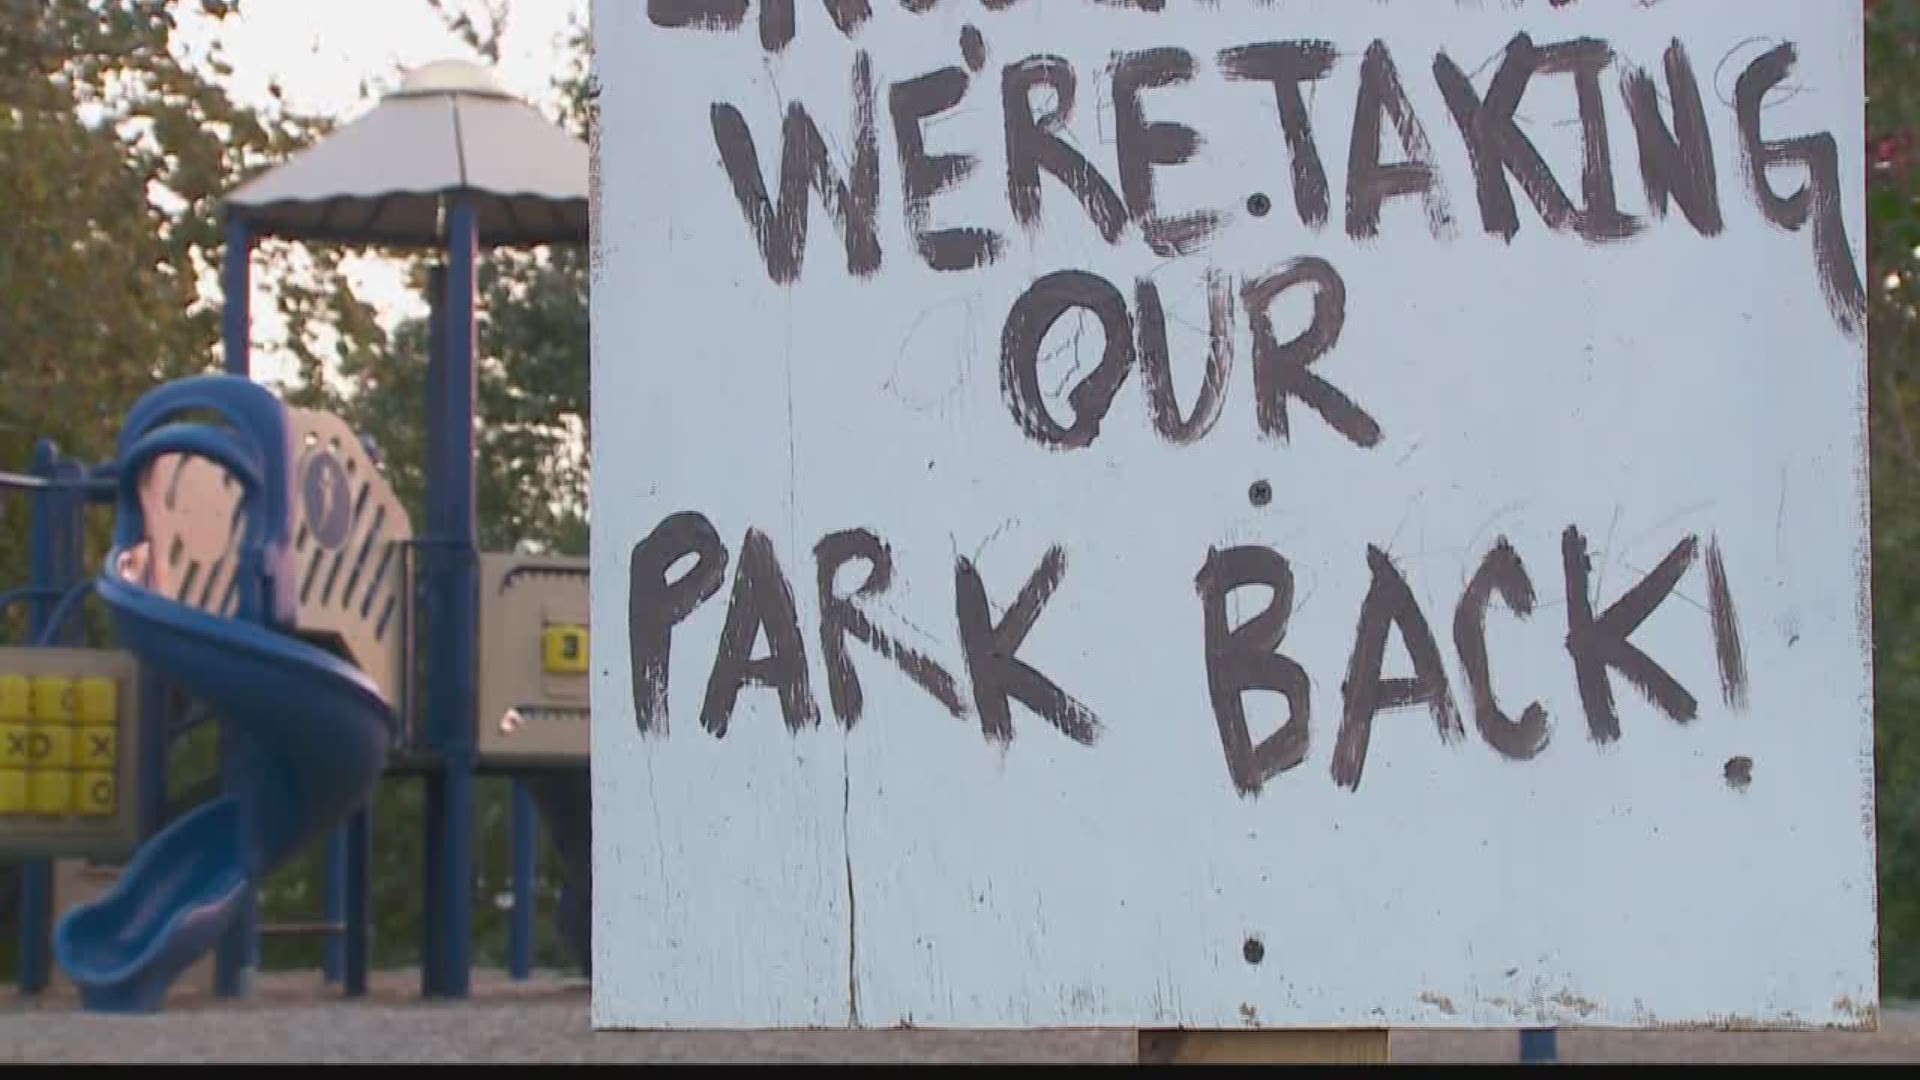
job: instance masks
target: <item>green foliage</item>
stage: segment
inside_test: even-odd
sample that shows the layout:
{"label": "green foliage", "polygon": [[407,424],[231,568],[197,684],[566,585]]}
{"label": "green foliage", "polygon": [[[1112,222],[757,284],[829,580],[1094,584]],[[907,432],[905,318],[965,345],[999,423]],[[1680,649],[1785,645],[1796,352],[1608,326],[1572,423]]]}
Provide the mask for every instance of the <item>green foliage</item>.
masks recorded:
{"label": "green foliage", "polygon": [[[227,63],[216,46],[207,72],[184,63],[175,46],[177,0],[0,0],[0,385],[0,468],[24,469],[36,439],[51,439],[66,453],[92,462],[110,458],[120,419],[134,400],[157,382],[217,367],[221,306],[204,298],[201,284],[217,275],[222,259],[221,199],[235,184],[307,144],[330,126],[326,120],[247,108],[231,100],[212,75]],[[262,258],[290,288],[276,299],[292,316],[311,294],[338,297],[335,306],[351,306],[351,296],[327,252],[296,272],[281,249],[268,249]],[[21,500],[0,498],[0,582],[17,583],[26,578],[26,523]],[[0,633],[15,641],[24,631],[20,611],[0,618]],[[96,517],[89,561],[104,553],[104,523]],[[238,5],[206,2],[201,6],[216,16]]]}
{"label": "green foliage", "polygon": [[1920,450],[1913,427],[1920,422],[1920,388],[1915,381],[1919,346],[1920,212],[1915,166],[1920,163],[1920,80],[1914,76],[1920,55],[1920,0],[1878,0],[1869,4],[1866,28],[1868,103],[1869,228],[1867,246],[1871,364],[1871,434],[1880,910],[1883,981],[1890,996],[1920,997],[1920,731],[1920,505]]}

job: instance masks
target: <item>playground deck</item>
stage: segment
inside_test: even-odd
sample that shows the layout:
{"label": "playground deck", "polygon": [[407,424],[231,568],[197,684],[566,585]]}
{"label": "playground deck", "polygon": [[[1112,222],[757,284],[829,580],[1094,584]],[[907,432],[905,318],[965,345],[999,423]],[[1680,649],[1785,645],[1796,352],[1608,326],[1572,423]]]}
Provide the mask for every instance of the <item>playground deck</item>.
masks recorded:
{"label": "playground deck", "polygon": [[[425,1002],[419,998],[417,971],[379,972],[369,998],[349,1003],[309,972],[267,976],[247,1001],[219,1001],[195,986],[183,986],[166,1013],[132,1018],[78,1013],[71,995],[56,992],[34,1001],[16,998],[0,1003],[0,1062],[678,1062],[725,1061],[774,1062],[1132,1062],[1135,1037],[1126,1031],[990,1032],[965,1031],[593,1033],[585,980],[546,974],[518,984],[493,971],[475,971],[471,999],[458,1003]],[[1739,1033],[1563,1031],[1558,1042],[1563,1062],[1908,1062],[1920,1060],[1920,1006],[1889,1009],[1877,1033]],[[1517,1040],[1511,1033],[1395,1031],[1391,1051],[1395,1062],[1508,1062],[1516,1058]]]}

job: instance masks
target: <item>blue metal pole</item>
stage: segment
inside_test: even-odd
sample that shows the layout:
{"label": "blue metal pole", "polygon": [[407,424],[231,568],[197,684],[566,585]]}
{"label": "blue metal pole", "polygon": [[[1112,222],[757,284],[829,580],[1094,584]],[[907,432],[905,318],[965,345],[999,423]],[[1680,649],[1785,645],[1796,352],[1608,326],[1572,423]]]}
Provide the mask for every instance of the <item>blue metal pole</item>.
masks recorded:
{"label": "blue metal pole", "polygon": [[1532,1064],[1557,1062],[1557,1029],[1525,1029],[1520,1032],[1520,1056],[1522,1062]]}
{"label": "blue metal pole", "polygon": [[[49,860],[37,859],[24,862],[20,880],[18,986],[23,994],[39,994],[47,988],[51,971],[52,866]],[[56,494],[49,488],[33,493],[30,532],[30,584],[38,589],[30,603],[30,641],[37,641],[51,618],[60,583],[57,576],[57,519]],[[31,468],[35,475],[50,479],[57,473],[58,455],[51,444],[43,441],[35,447]]]}
{"label": "blue metal pole", "polygon": [[[247,223],[231,213],[226,220],[225,255],[222,271],[224,366],[229,374],[250,378],[250,319],[252,235]],[[221,997],[236,997],[245,993],[249,972],[257,965],[259,912],[257,888],[248,885],[235,918],[215,952],[215,993]],[[244,739],[231,720],[221,716],[219,742],[221,771],[227,792],[233,792],[246,767]]]}
{"label": "blue metal pole", "polygon": [[[79,630],[68,622],[69,605],[78,602],[73,585],[83,576],[85,494],[77,488],[64,484],[35,492],[30,556],[33,584],[61,593],[57,602],[45,591],[37,593],[31,612],[31,640],[40,646],[71,646],[80,642]],[[52,967],[50,932],[55,897],[52,860],[40,859],[25,863],[21,879],[19,983],[25,993],[40,993],[49,985]],[[79,464],[64,459],[50,443],[42,442],[35,449],[33,470],[46,479],[72,483],[85,475]]]}
{"label": "blue metal pole", "polygon": [[366,995],[371,955],[369,926],[371,911],[371,830],[372,796],[367,805],[350,816],[345,831],[345,887],[343,891],[345,932],[343,953],[345,992],[350,998]]}
{"label": "blue metal pole", "polygon": [[[230,998],[246,995],[257,960],[259,912],[257,890],[250,885],[245,892],[237,914],[216,948],[215,965],[215,992],[217,997]],[[223,787],[229,793],[239,790],[246,767],[246,747],[243,735],[226,717],[220,717],[218,729],[218,751]]]}
{"label": "blue metal pole", "polygon": [[250,350],[250,310],[251,288],[250,261],[253,242],[249,226],[237,216],[229,215],[226,224],[224,263],[222,268],[223,310],[223,355],[227,373],[243,377],[251,377]]}
{"label": "blue metal pole", "polygon": [[477,214],[470,200],[457,196],[450,207],[445,314],[444,398],[440,403],[441,430],[429,436],[439,490],[429,493],[433,592],[429,708],[434,741],[440,753],[441,785],[429,784],[429,813],[438,819],[443,850],[437,860],[439,912],[429,916],[430,932],[438,936],[440,969],[433,973],[436,995],[457,998],[468,996],[472,916],[473,820],[475,801],[475,671],[477,630],[474,435],[476,405],[475,318],[478,242]]}
{"label": "blue metal pole", "polygon": [[[429,641],[437,640],[440,615],[435,606],[438,589],[439,556],[431,541],[437,539],[441,513],[440,502],[449,483],[443,472],[443,459],[438,449],[447,427],[446,266],[437,264],[428,269],[428,366],[425,403],[429,449],[424,460],[428,522],[418,567],[418,581],[413,587],[416,602],[426,614],[424,621]],[[443,849],[442,820],[438,809],[443,802],[441,775],[430,767],[423,778],[423,873],[421,965],[422,994],[430,996],[438,992],[445,964],[441,950],[442,934],[436,923],[444,911],[441,895]],[[429,672],[422,696],[425,718],[413,718],[408,730],[416,748],[428,751],[435,765],[439,763],[438,712],[437,652],[428,647]]]}
{"label": "blue metal pole", "polygon": [[72,646],[81,643],[81,633],[68,621],[84,593],[84,496],[75,485],[84,477],[84,471],[77,463],[63,459],[49,446],[49,478],[62,483],[43,492],[41,507],[47,519],[48,564],[49,582],[61,591],[58,601],[48,606],[43,593],[39,607],[40,623],[35,629],[36,637],[53,646]]}
{"label": "blue metal pole", "polygon": [[[348,845],[345,822],[330,831],[327,845],[323,900],[323,922],[330,926],[344,922],[346,904]],[[323,981],[330,986],[340,983],[343,975],[345,941],[343,934],[328,930],[323,938],[322,955]]]}
{"label": "blue metal pole", "polygon": [[[33,513],[30,540],[30,570],[34,592],[30,615],[31,642],[47,646],[74,645],[80,640],[77,628],[66,624],[70,603],[78,603],[71,591],[84,570],[84,492],[66,484],[39,489],[32,496]],[[50,933],[54,899],[53,866],[51,860],[39,859],[25,862],[21,877],[19,983],[22,992],[34,995],[45,990],[50,981],[52,965]],[[47,480],[74,481],[85,475],[77,463],[64,460],[52,444],[44,441],[36,446],[32,462],[33,473]]]}
{"label": "blue metal pole", "polygon": [[140,785],[139,835],[143,842],[159,831],[165,823],[167,804],[167,765],[169,744],[173,728],[173,696],[157,672],[143,668],[139,691],[141,700]]}
{"label": "blue metal pole", "polygon": [[535,916],[535,889],[537,822],[533,798],[528,787],[517,778],[512,781],[511,857],[512,908],[510,925],[509,974],[513,980],[527,980],[531,974]]}
{"label": "blue metal pole", "polygon": [[444,775],[430,767],[423,779],[424,789],[423,837],[425,853],[422,931],[422,993],[426,996],[438,996],[444,983],[446,964],[443,929],[439,924],[445,913],[446,905],[443,899],[444,883],[447,877],[445,869],[445,820],[440,808],[445,804]]}

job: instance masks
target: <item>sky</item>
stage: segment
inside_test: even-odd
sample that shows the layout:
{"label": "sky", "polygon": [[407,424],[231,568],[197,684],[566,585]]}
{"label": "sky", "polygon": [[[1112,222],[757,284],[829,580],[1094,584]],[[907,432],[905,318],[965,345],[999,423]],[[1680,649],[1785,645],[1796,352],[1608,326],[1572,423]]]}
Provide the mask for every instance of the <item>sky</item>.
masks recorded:
{"label": "sky", "polygon": [[[448,28],[426,0],[243,0],[239,15],[217,21],[201,13],[198,4],[181,3],[181,42],[200,51],[217,35],[236,71],[228,83],[230,91],[251,102],[269,101],[268,83],[277,79],[293,107],[340,116],[361,112],[371,104],[362,87],[375,94],[396,85],[403,69],[446,57],[479,60]],[[536,100],[547,97],[558,69],[555,58],[572,18],[585,24],[587,0],[509,0],[507,26],[497,77],[512,91]],[[446,0],[448,9],[481,15],[485,6],[472,0]]]}
{"label": "sky", "polygon": [[[272,103],[271,86],[277,82],[289,109],[350,120],[371,108],[382,93],[397,86],[403,70],[438,59],[480,60],[426,0],[242,0],[238,14],[218,20],[203,14],[197,1],[181,0],[177,44],[189,58],[204,58],[216,39],[234,74],[222,80],[236,99],[261,106]],[[562,70],[561,47],[572,23],[586,25],[588,0],[508,0],[501,60],[493,72],[507,90],[541,104],[553,99],[552,83]],[[359,259],[353,265],[355,290],[381,310],[388,325],[424,311],[424,302],[405,287],[396,268],[377,260]],[[290,366],[270,348],[279,329],[263,296],[256,301],[255,373],[276,382],[290,373]],[[444,7],[484,20],[485,5],[474,0],[445,0]]]}

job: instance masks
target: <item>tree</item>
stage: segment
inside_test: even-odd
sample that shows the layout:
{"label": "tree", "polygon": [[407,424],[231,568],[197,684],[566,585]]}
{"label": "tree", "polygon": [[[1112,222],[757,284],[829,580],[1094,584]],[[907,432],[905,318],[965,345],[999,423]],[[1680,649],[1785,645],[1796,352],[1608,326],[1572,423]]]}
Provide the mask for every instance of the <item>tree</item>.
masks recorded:
{"label": "tree", "polygon": [[[5,393],[0,395],[0,467],[22,468],[36,439],[53,439],[68,454],[96,462],[110,457],[121,418],[137,397],[161,381],[218,367],[221,304],[212,288],[222,261],[221,199],[233,186],[327,130],[325,119],[252,109],[233,102],[216,80],[227,68],[218,48],[205,70],[185,64],[174,47],[176,4],[161,0],[0,0],[0,341]],[[295,327],[296,341],[325,322],[346,342],[366,334],[368,321],[355,322],[357,304],[331,252],[294,266],[283,249],[263,253],[286,283],[276,300]],[[25,579],[26,518],[18,502],[0,502],[0,583]],[[219,19],[239,9],[236,3],[202,0],[202,8]],[[24,628],[17,611],[1,627],[15,641]],[[331,297],[326,313],[314,312],[315,296]]]}
{"label": "tree", "polygon": [[1920,720],[1920,443],[1916,442],[1920,400],[1915,381],[1920,339],[1920,258],[1920,200],[1916,200],[1916,165],[1920,163],[1920,83],[1912,76],[1920,57],[1920,0],[1868,0],[1866,30],[1868,108],[1868,261],[1871,399],[1870,426],[1873,523],[1876,755],[1882,967],[1887,994],[1911,997],[1920,991],[1920,732],[1914,728]]}

